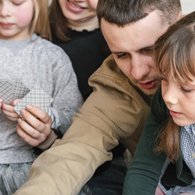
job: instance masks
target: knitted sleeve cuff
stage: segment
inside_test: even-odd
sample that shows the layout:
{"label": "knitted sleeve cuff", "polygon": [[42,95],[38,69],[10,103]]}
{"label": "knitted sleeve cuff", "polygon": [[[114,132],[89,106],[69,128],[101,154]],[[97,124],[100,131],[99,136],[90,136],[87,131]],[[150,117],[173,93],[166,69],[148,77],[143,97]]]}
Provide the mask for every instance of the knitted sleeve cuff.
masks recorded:
{"label": "knitted sleeve cuff", "polygon": [[55,133],[54,130],[51,130],[50,133],[44,142],[43,142],[37,147],[43,151],[49,148],[54,142],[58,137]]}

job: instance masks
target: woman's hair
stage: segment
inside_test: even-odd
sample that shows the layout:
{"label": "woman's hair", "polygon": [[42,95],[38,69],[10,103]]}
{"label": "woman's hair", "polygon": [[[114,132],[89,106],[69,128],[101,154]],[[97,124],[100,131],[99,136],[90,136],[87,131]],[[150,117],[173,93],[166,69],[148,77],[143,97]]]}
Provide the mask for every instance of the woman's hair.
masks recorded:
{"label": "woman's hair", "polygon": [[49,16],[50,26],[52,34],[52,37],[56,37],[57,38],[61,41],[65,42],[69,40],[68,33],[68,22],[66,18],[64,16],[59,4],[59,1],[57,0],[53,0],[49,10]]}
{"label": "woman's hair", "polygon": [[49,39],[50,41],[51,37],[51,36],[49,24],[48,5],[48,0],[33,0],[34,2],[34,15],[31,24],[30,32],[32,33],[36,33],[37,34],[43,38]]}
{"label": "woman's hair", "polygon": [[[169,27],[166,33],[159,38],[156,42],[155,47],[155,62],[158,70],[163,78],[168,78],[169,75],[174,81],[180,84],[185,84],[190,81],[192,81],[192,77],[195,77],[195,12],[193,12],[186,16],[179,21],[175,24]],[[177,160],[180,151],[179,134],[180,129],[174,122],[170,116],[168,123],[163,129],[159,137],[158,151],[162,151],[166,153],[169,159],[173,161]]]}

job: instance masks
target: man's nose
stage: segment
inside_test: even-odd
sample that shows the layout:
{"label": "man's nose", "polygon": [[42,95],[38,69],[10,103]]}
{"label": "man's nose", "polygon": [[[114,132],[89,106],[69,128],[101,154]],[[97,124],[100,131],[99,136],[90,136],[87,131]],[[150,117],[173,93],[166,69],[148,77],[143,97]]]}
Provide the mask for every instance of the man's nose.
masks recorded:
{"label": "man's nose", "polygon": [[149,73],[150,71],[150,67],[148,63],[144,58],[138,56],[133,58],[132,59],[131,75],[134,77],[135,80],[141,80],[145,78]]}

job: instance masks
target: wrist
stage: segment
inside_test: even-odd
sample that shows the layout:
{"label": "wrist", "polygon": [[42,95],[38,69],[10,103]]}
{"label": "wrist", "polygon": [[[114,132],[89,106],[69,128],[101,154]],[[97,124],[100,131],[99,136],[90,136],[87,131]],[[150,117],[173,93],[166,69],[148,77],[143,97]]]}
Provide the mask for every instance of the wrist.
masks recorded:
{"label": "wrist", "polygon": [[51,129],[51,130],[45,141],[38,145],[37,147],[42,150],[44,151],[45,150],[49,148],[54,142],[58,137],[53,129]]}

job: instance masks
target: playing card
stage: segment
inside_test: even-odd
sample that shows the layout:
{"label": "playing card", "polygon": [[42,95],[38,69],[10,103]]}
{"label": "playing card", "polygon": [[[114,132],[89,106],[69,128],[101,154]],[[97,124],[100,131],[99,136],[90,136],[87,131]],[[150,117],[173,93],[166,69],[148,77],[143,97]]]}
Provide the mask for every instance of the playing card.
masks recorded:
{"label": "playing card", "polygon": [[32,105],[40,108],[45,111],[47,111],[48,107],[50,107],[51,104],[53,100],[53,98],[46,93],[40,86],[36,85],[35,88],[34,88],[25,96],[24,97],[14,108],[15,111],[19,114],[20,114],[20,111],[26,107],[28,105]]}
{"label": "playing card", "polygon": [[2,80],[1,78],[0,83],[0,97],[4,102],[8,104],[13,100],[14,100],[14,87],[12,82],[7,80]]}
{"label": "playing card", "polygon": [[12,81],[4,79],[0,79],[0,97],[6,104],[10,104],[13,100],[17,99],[21,99],[22,98],[30,91],[22,82],[18,80],[14,80]]}
{"label": "playing card", "polygon": [[15,99],[19,99],[23,98],[30,90],[20,81],[18,79],[16,83],[15,81],[14,88],[14,90],[15,92],[14,91]]}

